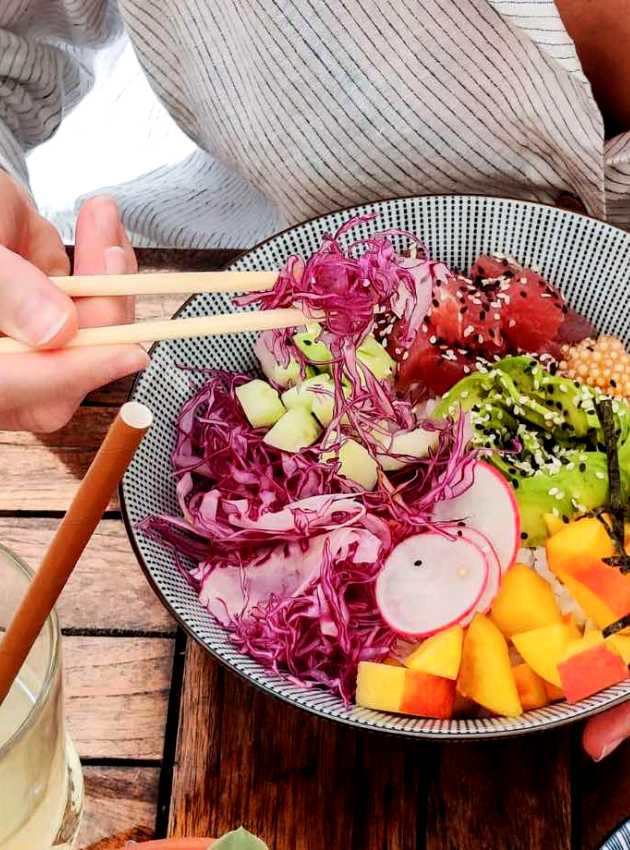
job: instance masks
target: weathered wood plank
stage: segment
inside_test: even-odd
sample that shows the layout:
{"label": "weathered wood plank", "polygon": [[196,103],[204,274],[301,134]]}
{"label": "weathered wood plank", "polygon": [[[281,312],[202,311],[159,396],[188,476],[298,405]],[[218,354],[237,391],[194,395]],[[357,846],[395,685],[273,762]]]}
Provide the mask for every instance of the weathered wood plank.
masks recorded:
{"label": "weathered wood plank", "polygon": [[116,767],[84,766],[85,800],[84,814],[77,845],[80,850],[110,850],[125,846],[128,841],[146,841],[154,836],[160,768]]}
{"label": "weathered wood plank", "polygon": [[[85,473],[116,411],[112,408],[84,407],[79,409],[69,424],[58,432],[48,435],[35,435],[25,432],[0,432],[0,467],[3,479],[0,491],[0,510],[9,511],[65,510],[76,490],[78,481]],[[111,508],[115,507],[118,501],[116,496],[112,501]]]}
{"label": "weathered wood plank", "polygon": [[367,850],[409,850],[420,846],[424,813],[424,777],[430,750],[407,741],[361,734],[306,715],[261,693],[222,668],[195,644],[189,641],[184,678],[178,744],[171,801],[170,834],[179,837],[198,834],[218,835],[243,823],[272,847],[308,850],[343,847]]}
{"label": "weathered wood plank", "polygon": [[[75,629],[118,629],[151,632],[175,632],[175,623],[149,585],[132,551],[123,524],[120,520],[102,520],[65,588],[57,606],[62,628]],[[59,521],[51,518],[0,517],[0,540],[20,556],[32,567],[37,567]]]}
{"label": "weathered wood plank", "polygon": [[66,709],[70,734],[81,757],[92,758],[162,759],[174,641],[169,638],[127,638],[63,637]]}
{"label": "weathered wood plank", "polygon": [[577,808],[576,817],[576,850],[591,850],[599,846],[604,837],[622,821],[630,817],[630,782],[627,778],[630,774],[630,744],[624,744],[599,764],[593,763],[586,755],[581,754],[574,769],[577,798],[575,804]]}
{"label": "weathered wood plank", "polygon": [[437,769],[430,782],[426,850],[541,850],[548,847],[557,850],[571,850],[571,732],[562,731],[533,737],[527,736],[504,742],[484,742],[440,747]]}

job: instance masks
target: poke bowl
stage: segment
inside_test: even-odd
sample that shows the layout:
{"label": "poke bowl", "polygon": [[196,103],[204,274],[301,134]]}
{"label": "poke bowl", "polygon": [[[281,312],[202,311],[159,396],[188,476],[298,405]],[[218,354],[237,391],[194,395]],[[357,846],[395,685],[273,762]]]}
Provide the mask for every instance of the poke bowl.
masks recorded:
{"label": "poke bowl", "polygon": [[[630,320],[630,234],[600,221],[542,204],[483,196],[425,196],[382,201],[328,214],[286,230],[241,255],[230,268],[242,271],[281,270],[273,290],[240,298],[238,310],[297,306],[305,313],[304,326],[269,332],[164,341],[153,346],[151,366],[134,383],[131,397],[150,406],[156,418],[121,485],[122,513],[135,554],[161,600],[190,635],[230,669],[266,692],[311,713],[362,729],[419,738],[467,740],[513,736],[581,720],[630,698],[630,586],[626,508],[630,491]],[[202,294],[189,299],[178,313],[181,318],[232,312],[235,296]]]}

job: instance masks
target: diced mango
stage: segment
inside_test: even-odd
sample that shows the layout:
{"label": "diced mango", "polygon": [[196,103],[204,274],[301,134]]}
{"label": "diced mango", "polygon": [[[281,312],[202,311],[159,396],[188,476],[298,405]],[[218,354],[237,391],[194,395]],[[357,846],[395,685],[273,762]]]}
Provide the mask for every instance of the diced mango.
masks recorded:
{"label": "diced mango", "polygon": [[558,571],[557,576],[564,585],[571,596],[580,607],[586,616],[596,624],[598,628],[602,629],[614,622],[618,618],[615,613],[609,606],[587,587],[577,580],[571,575],[562,571]]}
{"label": "diced mango", "polygon": [[554,623],[561,622],[562,616],[550,585],[532,567],[516,563],[503,576],[499,590],[491,609],[491,617],[493,621],[507,637]]}
{"label": "diced mango", "polygon": [[461,661],[464,629],[457,625],[431,636],[424,641],[406,658],[404,663],[409,669],[417,670],[437,676],[455,680],[459,672]]}
{"label": "diced mango", "polygon": [[562,689],[548,682],[544,682],[546,692],[547,696],[549,702],[554,702],[566,699],[564,693]]}
{"label": "diced mango", "polygon": [[432,718],[447,719],[452,717],[456,690],[454,681],[415,670],[406,670],[405,687],[399,711],[403,713]]}
{"label": "diced mango", "polygon": [[496,714],[507,716],[517,716],[523,713],[510,661],[508,646],[505,638],[496,625],[486,616],[477,613],[464,636],[461,666],[457,685],[459,692]]}
{"label": "diced mango", "polygon": [[392,712],[398,712],[404,694],[405,684],[406,668],[371,662],[360,662],[358,668],[356,700],[358,706]]}
{"label": "diced mango", "polygon": [[358,670],[356,701],[358,706],[389,712],[436,718],[448,718],[452,716],[455,694],[455,685],[452,681],[391,664],[370,662],[360,662]]}
{"label": "diced mango", "polygon": [[546,513],[543,517],[549,536],[552,536],[560,531],[565,525],[560,517],[552,513]]}
{"label": "diced mango", "polygon": [[582,632],[577,624],[577,623],[573,614],[566,614],[562,616],[562,620],[569,629],[570,641],[579,640],[582,636]]}
{"label": "diced mango", "polygon": [[557,575],[560,570],[571,574],[581,566],[614,554],[614,545],[604,525],[598,518],[584,518],[565,524],[563,528],[548,539],[546,545],[548,563],[551,570]]}
{"label": "diced mango", "polygon": [[557,668],[558,662],[562,659],[565,650],[571,639],[570,629],[565,623],[561,622],[513,635],[512,640],[515,647],[525,662],[544,680],[559,687],[563,686]]}
{"label": "diced mango", "polygon": [[625,575],[617,568],[598,561],[585,567],[581,567],[572,573],[572,577],[584,586],[607,605],[617,618],[623,617],[630,612],[630,576]]}
{"label": "diced mango", "polygon": [[563,690],[568,701],[574,703],[586,698],[610,686],[625,680],[628,676],[628,667],[612,645],[605,643],[600,632],[591,632],[579,641],[570,643],[566,649],[564,658],[557,664]]}
{"label": "diced mango", "polygon": [[605,640],[610,643],[620,655],[626,664],[630,664],[630,635],[620,633],[616,633]]}
{"label": "diced mango", "polygon": [[522,706],[525,711],[543,707],[547,705],[549,701],[546,690],[544,680],[535,673],[528,664],[523,662],[513,668],[514,677]]}

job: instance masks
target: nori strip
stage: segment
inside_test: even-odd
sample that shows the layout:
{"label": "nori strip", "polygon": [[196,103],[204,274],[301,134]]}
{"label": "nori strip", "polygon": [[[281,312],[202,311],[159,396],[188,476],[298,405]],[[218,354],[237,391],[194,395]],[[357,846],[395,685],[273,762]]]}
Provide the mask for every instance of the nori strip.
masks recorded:
{"label": "nori strip", "polygon": [[602,631],[604,638],[608,638],[612,635],[617,633],[630,626],[630,613],[605,627]]}
{"label": "nori strip", "polygon": [[618,447],[612,400],[605,398],[600,401],[597,406],[604,433],[607,459],[609,486],[609,512],[612,517],[613,526],[609,531],[617,549],[619,557],[625,556],[624,535],[624,509],[621,486],[621,477],[619,464]]}

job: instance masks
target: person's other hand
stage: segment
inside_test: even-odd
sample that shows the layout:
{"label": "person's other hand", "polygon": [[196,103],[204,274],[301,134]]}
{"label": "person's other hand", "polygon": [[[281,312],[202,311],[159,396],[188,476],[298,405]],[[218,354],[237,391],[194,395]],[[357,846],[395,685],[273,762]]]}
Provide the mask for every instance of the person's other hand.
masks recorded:
{"label": "person's other hand", "polygon": [[625,740],[630,737],[630,703],[625,703],[595,717],[587,722],[583,735],[583,743],[585,751],[596,761],[600,761],[612,752]]}
{"label": "person's other hand", "polygon": [[[123,323],[133,320],[133,300],[124,298],[89,298],[73,301],[62,293],[50,282],[48,275],[64,275],[70,272],[69,260],[55,228],[38,214],[23,188],[7,174],[0,172],[0,332],[39,350],[31,353],[4,355],[0,358],[0,429],[48,433],[65,425],[86,394],[98,387],[145,368],[150,360],[139,346],[113,346],[47,351],[67,342],[79,327]],[[135,256],[124,231],[115,202],[107,198],[94,198],[83,206],[77,223],[75,257],[75,274],[105,273],[118,274],[137,271]]]}

